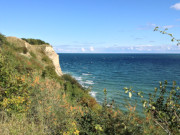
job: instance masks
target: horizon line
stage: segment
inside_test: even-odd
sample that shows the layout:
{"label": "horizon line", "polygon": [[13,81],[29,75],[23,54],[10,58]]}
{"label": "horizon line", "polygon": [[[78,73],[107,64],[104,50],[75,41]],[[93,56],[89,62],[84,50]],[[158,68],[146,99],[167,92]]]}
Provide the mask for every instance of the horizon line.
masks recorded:
{"label": "horizon line", "polygon": [[154,52],[150,53],[144,52],[145,53],[141,52],[134,52],[130,53],[126,52],[122,53],[121,52],[117,53],[80,53],[78,52],[74,53],[70,52],[68,53],[64,52],[60,53],[62,52],[57,52],[57,54],[180,54],[180,53],[176,52],[166,53],[168,52],[164,53],[166,52]]}

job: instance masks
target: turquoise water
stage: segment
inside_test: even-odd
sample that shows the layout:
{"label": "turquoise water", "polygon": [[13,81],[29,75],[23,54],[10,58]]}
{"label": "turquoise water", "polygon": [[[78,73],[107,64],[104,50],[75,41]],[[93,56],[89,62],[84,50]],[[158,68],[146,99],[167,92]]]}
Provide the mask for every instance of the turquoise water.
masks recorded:
{"label": "turquoise water", "polygon": [[102,103],[104,98],[103,89],[106,88],[107,90],[108,101],[115,100],[117,105],[121,105],[126,102],[125,100],[133,102],[137,99],[134,94],[131,100],[129,99],[127,94],[125,94],[123,88],[126,87],[132,87],[133,90],[138,91],[143,91],[147,95],[149,93],[154,91],[154,88],[159,86],[159,81],[163,81],[167,80],[169,83],[169,87],[171,87],[172,82],[176,81],[178,85],[180,81],[180,54],[59,54],[60,58],[60,63],[63,73],[68,73],[75,77],[84,87],[92,87],[91,95],[96,98],[98,102]]}

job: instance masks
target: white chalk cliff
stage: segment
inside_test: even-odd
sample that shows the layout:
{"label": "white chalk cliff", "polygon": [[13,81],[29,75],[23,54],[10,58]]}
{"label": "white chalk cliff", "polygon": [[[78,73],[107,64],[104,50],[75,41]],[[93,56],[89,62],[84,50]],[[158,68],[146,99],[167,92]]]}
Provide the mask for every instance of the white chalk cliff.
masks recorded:
{"label": "white chalk cliff", "polygon": [[61,66],[60,68],[59,60],[59,56],[54,50],[51,46],[46,46],[44,52],[45,50],[46,55],[51,59],[54,65],[56,73],[60,76],[62,75]]}

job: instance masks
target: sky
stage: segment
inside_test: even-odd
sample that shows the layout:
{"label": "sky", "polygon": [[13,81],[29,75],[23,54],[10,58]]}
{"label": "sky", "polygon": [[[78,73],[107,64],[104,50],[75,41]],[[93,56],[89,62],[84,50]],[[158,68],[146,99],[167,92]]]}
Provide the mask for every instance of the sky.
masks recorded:
{"label": "sky", "polygon": [[175,38],[180,39],[180,0],[0,0],[0,33],[1,33],[7,36],[14,36],[20,38],[30,38],[41,39],[51,44],[57,53],[180,53],[180,46],[176,46],[176,42],[171,42],[171,36],[152,31],[157,26],[162,30],[168,28],[167,32],[172,33]]}

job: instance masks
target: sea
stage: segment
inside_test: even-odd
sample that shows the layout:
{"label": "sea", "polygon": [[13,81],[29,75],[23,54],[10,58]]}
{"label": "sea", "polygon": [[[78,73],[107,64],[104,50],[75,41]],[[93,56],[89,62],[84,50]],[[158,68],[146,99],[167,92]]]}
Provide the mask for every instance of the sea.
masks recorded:
{"label": "sea", "polygon": [[137,92],[141,91],[145,94],[142,95],[147,99],[149,94],[154,92],[155,87],[159,88],[159,83],[160,81],[164,82],[166,80],[168,81],[168,85],[167,89],[171,89],[173,81],[176,81],[177,85],[180,85],[180,54],[91,54],[59,53],[60,63],[61,68],[63,73],[71,75],[78,80],[80,84],[86,88],[92,89],[90,93],[101,105],[105,99],[104,90],[105,88],[107,91],[107,97],[109,105],[113,101],[115,101],[115,106],[119,107],[123,110],[127,110],[130,106],[137,105],[137,110],[141,112],[143,108],[142,106],[141,99],[134,93],[132,93],[132,97],[130,99],[128,93],[123,92],[125,87],[129,88]]}

